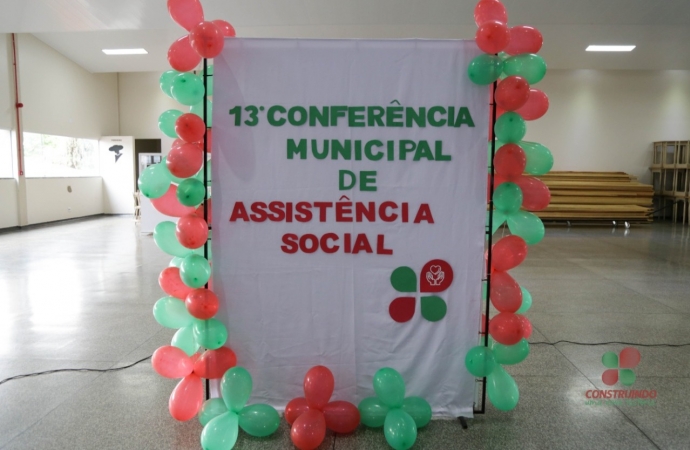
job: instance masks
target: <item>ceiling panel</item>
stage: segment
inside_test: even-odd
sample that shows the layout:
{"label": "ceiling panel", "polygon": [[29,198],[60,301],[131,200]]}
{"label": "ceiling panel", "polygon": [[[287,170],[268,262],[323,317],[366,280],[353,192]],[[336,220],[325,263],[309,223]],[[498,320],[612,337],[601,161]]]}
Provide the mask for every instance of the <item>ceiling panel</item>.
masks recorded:
{"label": "ceiling panel", "polygon": [[[552,68],[637,69],[690,69],[690,0],[504,0],[512,24],[530,24],[538,27],[546,37],[543,55]],[[165,54],[170,43],[185,32],[168,17],[165,0],[4,0],[0,19],[0,32],[33,32],[38,38],[92,72],[166,70]],[[465,39],[474,37],[473,9],[476,1],[458,0],[202,0],[207,18],[224,18],[235,25],[239,36],[262,37],[362,38],[436,38]],[[639,47],[629,54],[594,54],[583,52],[588,44],[619,44],[633,43]],[[101,48],[144,47],[151,53],[145,56],[105,57]]]}

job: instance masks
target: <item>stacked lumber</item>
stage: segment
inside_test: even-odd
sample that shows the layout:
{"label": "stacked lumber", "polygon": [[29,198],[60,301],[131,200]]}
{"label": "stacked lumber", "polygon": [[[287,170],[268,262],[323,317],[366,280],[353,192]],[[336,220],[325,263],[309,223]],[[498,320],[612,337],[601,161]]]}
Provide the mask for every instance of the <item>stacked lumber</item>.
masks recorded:
{"label": "stacked lumber", "polygon": [[534,212],[545,221],[583,221],[587,222],[608,221],[624,221],[636,223],[652,222],[653,189],[651,185],[640,184],[635,177],[622,172],[561,172],[555,171],[539,177],[549,188],[551,192],[551,203],[544,211]]}

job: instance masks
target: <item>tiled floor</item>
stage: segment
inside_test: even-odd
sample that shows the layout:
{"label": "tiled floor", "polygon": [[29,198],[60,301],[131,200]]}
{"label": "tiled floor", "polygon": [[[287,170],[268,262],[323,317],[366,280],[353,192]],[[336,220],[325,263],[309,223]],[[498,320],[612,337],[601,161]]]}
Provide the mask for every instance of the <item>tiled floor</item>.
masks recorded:
{"label": "tiled floor", "polygon": [[[105,368],[127,364],[151,354],[157,347],[169,343],[173,330],[162,329],[153,319],[150,307],[161,296],[156,277],[169,259],[156,248],[150,236],[139,236],[131,218],[113,217],[60,224],[18,232],[0,232],[0,379],[23,373],[67,367]],[[643,343],[690,343],[690,229],[665,224],[630,229],[549,227],[547,237],[540,245],[531,248],[527,261],[512,273],[532,293],[535,302],[528,315],[535,327],[532,342],[566,340],[587,342],[624,341]],[[639,348],[643,358],[636,371],[635,389],[654,389],[659,393],[656,406],[586,406],[584,391],[603,386],[601,356],[608,350],[619,351],[624,345],[580,346],[564,343],[556,346],[534,345],[528,361],[509,368],[520,386],[520,403],[514,411],[505,414],[488,406],[487,413],[469,421],[469,429],[463,430],[457,421],[434,421],[419,433],[416,449],[690,449],[690,347]],[[147,362],[123,371],[106,373],[63,373],[19,380],[0,385],[0,449],[199,449],[200,425],[196,421],[177,423],[167,415],[167,399],[176,382],[158,377]],[[352,436],[328,435],[321,449],[388,449],[382,431],[362,428]],[[290,449],[288,429],[285,423],[274,437],[262,440],[241,435],[237,449]]]}

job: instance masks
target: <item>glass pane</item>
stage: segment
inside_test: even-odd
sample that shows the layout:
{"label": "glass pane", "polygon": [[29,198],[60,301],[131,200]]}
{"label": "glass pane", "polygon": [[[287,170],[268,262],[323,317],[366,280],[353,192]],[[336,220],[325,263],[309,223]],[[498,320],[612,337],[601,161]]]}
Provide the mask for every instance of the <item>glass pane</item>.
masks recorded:
{"label": "glass pane", "polygon": [[11,137],[11,131],[0,129],[0,178],[13,178],[12,152]]}
{"label": "glass pane", "polygon": [[679,170],[676,175],[676,186],[675,191],[678,193],[684,193],[685,191],[686,177],[686,172],[682,170]]}
{"label": "glass pane", "polygon": [[674,171],[672,170],[667,170],[665,171],[664,172],[664,185],[663,190],[666,191],[673,191],[674,183]]}
{"label": "glass pane", "polygon": [[676,160],[678,164],[685,164],[687,163],[688,151],[688,147],[687,143],[680,143],[678,146],[678,153],[677,158]]}
{"label": "glass pane", "polygon": [[671,143],[666,145],[665,160],[665,164],[674,164],[675,162],[675,144]]}
{"label": "glass pane", "polygon": [[59,136],[45,135],[33,133],[24,133],[24,144],[25,168],[27,177],[77,177],[96,176],[100,175],[99,168],[98,142],[93,140]]}
{"label": "glass pane", "polygon": [[654,146],[654,150],[653,163],[655,165],[659,165],[662,163],[663,153],[663,146],[660,144],[658,144]]}
{"label": "glass pane", "polygon": [[653,172],[652,177],[653,175],[653,189],[655,193],[660,193],[661,191],[661,173],[659,172]]}

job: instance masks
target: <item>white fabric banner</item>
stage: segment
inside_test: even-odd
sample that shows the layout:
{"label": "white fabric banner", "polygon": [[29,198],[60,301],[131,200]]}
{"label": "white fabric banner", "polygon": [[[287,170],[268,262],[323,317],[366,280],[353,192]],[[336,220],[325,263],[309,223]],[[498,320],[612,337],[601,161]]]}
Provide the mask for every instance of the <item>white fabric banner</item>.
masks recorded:
{"label": "white fabric banner", "polygon": [[290,399],[303,395],[302,380],[309,367],[323,364],[332,370],[337,384],[333,399],[357,402],[373,394],[372,377],[379,368],[391,367],[403,374],[409,394],[428,399],[436,416],[471,416],[475,394],[474,378],[464,368],[465,353],[478,342],[487,176],[488,89],[469,82],[466,66],[479,52],[473,41],[400,40],[394,41],[238,39],[227,39],[223,54],[215,59],[213,120],[213,286],[223,305],[218,316],[229,329],[229,345],[254,378],[253,399],[282,409]]}

